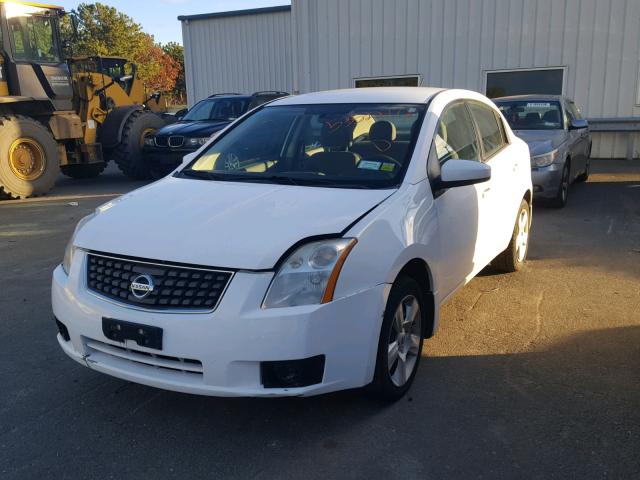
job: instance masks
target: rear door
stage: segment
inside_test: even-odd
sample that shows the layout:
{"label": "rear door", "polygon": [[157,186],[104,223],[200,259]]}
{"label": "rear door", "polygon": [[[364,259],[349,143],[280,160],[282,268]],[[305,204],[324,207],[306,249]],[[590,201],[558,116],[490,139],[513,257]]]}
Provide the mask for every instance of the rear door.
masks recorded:
{"label": "rear door", "polygon": [[481,260],[486,264],[493,260],[507,245],[511,236],[518,207],[521,200],[521,191],[519,183],[515,178],[519,167],[517,158],[511,155],[503,123],[501,118],[497,111],[485,104],[479,102],[471,101],[469,107],[478,132],[482,151],[481,160],[491,166],[491,179],[487,182],[478,185],[482,190],[483,200],[485,204],[485,214],[481,221],[480,236],[483,242],[482,251],[484,255]]}

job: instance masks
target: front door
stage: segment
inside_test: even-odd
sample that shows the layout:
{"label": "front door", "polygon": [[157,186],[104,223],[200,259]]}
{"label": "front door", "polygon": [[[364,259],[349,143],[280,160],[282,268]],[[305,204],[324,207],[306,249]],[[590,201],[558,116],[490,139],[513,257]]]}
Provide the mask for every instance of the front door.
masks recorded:
{"label": "front door", "polygon": [[[488,215],[487,207],[488,197],[482,194],[487,184],[469,185],[434,192],[436,196],[434,203],[437,212],[440,249],[438,266],[440,282],[438,289],[443,299],[447,297],[459,286],[467,281],[484,266],[483,260],[485,255],[481,247],[483,242],[480,236],[480,219]],[[440,117],[439,124],[432,146],[429,161],[430,177],[437,176],[441,166],[447,161],[468,160],[482,161],[479,143],[469,111],[465,103],[459,101],[447,106]]]}

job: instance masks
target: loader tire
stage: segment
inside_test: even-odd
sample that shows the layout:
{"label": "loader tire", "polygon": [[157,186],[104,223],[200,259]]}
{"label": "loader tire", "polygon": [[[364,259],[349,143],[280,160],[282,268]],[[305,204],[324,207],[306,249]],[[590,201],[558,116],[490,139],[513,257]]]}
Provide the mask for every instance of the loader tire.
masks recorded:
{"label": "loader tire", "polygon": [[72,178],[77,179],[87,179],[96,177],[102,173],[105,169],[107,165],[106,161],[101,163],[83,164],[74,164],[61,166],[61,172],[65,175]]}
{"label": "loader tire", "polygon": [[2,116],[0,120],[0,196],[12,198],[27,198],[45,194],[52,188],[60,172],[57,148],[57,143],[47,128],[40,123],[30,118],[22,116]]}
{"label": "loader tire", "polygon": [[143,144],[144,136],[157,130],[164,126],[164,121],[157,115],[153,113],[145,111],[136,111],[127,118],[124,127],[120,144],[110,152],[111,155],[122,172],[131,179],[139,180],[151,178],[151,170],[148,162],[143,155]]}

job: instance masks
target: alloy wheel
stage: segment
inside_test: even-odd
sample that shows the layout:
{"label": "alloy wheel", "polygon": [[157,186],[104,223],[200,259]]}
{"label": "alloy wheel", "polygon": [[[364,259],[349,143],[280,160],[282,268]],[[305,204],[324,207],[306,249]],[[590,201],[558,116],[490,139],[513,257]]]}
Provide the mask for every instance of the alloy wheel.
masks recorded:
{"label": "alloy wheel", "polygon": [[417,362],[420,346],[420,336],[422,332],[422,316],[419,302],[414,295],[407,295],[400,302],[395,312],[389,333],[388,348],[388,372],[391,380],[396,387],[403,387],[411,377]]}
{"label": "alloy wheel", "polygon": [[529,213],[527,209],[522,209],[519,215],[517,224],[518,228],[516,239],[516,255],[518,262],[523,262],[526,256],[528,244],[529,230]]}

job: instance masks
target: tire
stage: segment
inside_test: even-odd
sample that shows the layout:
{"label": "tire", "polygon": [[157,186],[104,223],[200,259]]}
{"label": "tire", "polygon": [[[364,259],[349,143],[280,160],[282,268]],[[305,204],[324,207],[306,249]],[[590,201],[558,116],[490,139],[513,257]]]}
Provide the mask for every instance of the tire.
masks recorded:
{"label": "tire", "polygon": [[30,118],[22,116],[0,117],[0,195],[10,198],[27,198],[45,194],[52,188],[60,173],[57,147],[57,143],[47,128],[40,123]]}
{"label": "tire", "polygon": [[570,182],[570,166],[567,160],[563,169],[561,181],[557,191],[556,195],[549,203],[551,207],[556,208],[562,208],[567,204]]}
{"label": "tire", "polygon": [[[408,391],[412,384],[419,366],[423,344],[424,325],[426,325],[426,312],[423,294],[418,283],[413,278],[406,276],[400,276],[393,285],[386,306],[379,338],[374,376],[372,383],[368,387],[371,394],[377,398],[386,401],[395,401],[399,399]],[[413,323],[405,323],[401,328],[397,311],[406,317],[413,317]],[[390,354],[390,346],[395,343],[396,349],[395,354]],[[411,312],[415,312],[415,304],[419,307],[417,315],[412,316]],[[401,361],[403,352],[406,361]],[[398,340],[401,334],[403,339]]]}
{"label": "tire", "polygon": [[165,123],[159,116],[151,112],[143,111],[134,111],[127,119],[123,128],[122,138],[120,144],[115,148],[109,152],[122,172],[131,179],[138,180],[147,179],[151,178],[150,166],[143,156],[142,147],[143,136],[147,134],[163,127]]}
{"label": "tire", "polygon": [[103,163],[83,164],[79,164],[65,165],[60,167],[62,173],[67,176],[76,179],[87,179],[96,177],[102,173],[105,169],[107,165],[104,161]]}
{"label": "tire", "polygon": [[508,273],[519,271],[524,265],[528,253],[529,241],[529,233],[531,222],[531,209],[526,200],[522,200],[518,212],[511,239],[507,248],[494,259],[491,263],[493,267],[501,271]]}
{"label": "tire", "polygon": [[588,180],[590,173],[590,158],[587,158],[586,162],[585,171],[576,178],[576,182],[585,182]]}

